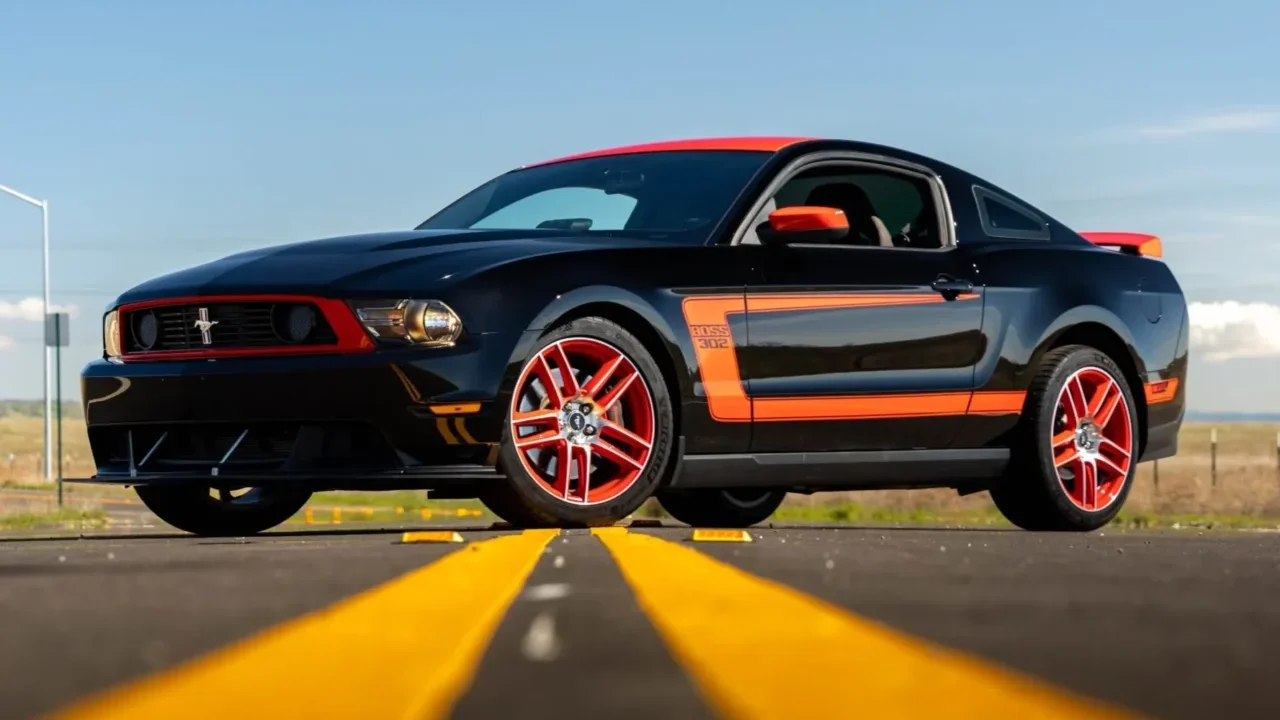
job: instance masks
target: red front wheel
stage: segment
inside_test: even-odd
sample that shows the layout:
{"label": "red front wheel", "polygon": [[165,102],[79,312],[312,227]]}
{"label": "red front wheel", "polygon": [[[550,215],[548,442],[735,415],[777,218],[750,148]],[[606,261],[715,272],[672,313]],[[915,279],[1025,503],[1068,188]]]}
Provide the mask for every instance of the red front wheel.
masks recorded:
{"label": "red front wheel", "polygon": [[635,511],[650,496],[666,469],[672,446],[672,405],[662,374],[646,348],[621,326],[600,318],[580,318],[550,332],[523,366],[514,388],[500,455],[505,481],[481,491],[481,499],[498,515],[520,526],[563,526],[611,524]]}

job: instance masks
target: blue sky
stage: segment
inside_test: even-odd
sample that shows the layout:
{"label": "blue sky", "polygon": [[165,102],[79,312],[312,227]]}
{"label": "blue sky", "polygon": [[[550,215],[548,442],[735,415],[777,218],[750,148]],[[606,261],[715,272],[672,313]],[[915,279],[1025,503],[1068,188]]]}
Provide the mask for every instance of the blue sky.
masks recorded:
{"label": "blue sky", "polygon": [[[100,351],[99,311],[117,292],[154,275],[251,247],[361,231],[410,227],[471,186],[519,164],[594,147],[677,137],[731,134],[813,134],[863,139],[903,146],[960,165],[1014,190],[1076,228],[1156,232],[1195,306],[1197,353],[1190,390],[1193,407],[1206,410],[1280,409],[1280,382],[1260,390],[1255,378],[1280,369],[1280,88],[1273,76],[1280,63],[1280,4],[1243,0],[1211,4],[1165,1],[1039,3],[987,0],[924,3],[812,1],[765,2],[462,2],[144,1],[35,3],[0,0],[0,182],[52,202],[54,303],[74,306],[73,343],[64,361],[64,389],[74,396],[79,368]],[[0,397],[40,396],[41,330],[24,299],[40,297],[39,211],[0,196]]]}

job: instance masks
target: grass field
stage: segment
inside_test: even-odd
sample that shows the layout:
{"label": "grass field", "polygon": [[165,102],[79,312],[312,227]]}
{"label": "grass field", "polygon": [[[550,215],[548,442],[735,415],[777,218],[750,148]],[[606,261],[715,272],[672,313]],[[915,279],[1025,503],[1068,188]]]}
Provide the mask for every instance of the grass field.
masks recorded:
{"label": "grass field", "polygon": [[[1187,423],[1181,433],[1179,455],[1158,463],[1158,483],[1154,464],[1143,464],[1126,507],[1125,521],[1135,525],[1216,522],[1233,526],[1280,521],[1280,470],[1277,466],[1277,435],[1280,423],[1216,423]],[[878,491],[792,496],[779,514],[779,519],[865,520],[953,522],[957,524],[986,524],[1002,522],[984,493],[961,498],[949,490],[920,490],[916,491]],[[38,416],[0,416],[0,485],[42,488],[42,421]],[[328,509],[333,506],[373,508],[375,518],[399,509],[413,514],[431,508],[480,508],[475,502],[428,503],[421,492],[392,493],[318,493],[312,505]],[[63,420],[63,461],[65,477],[86,477],[94,473],[82,419]],[[1209,438],[1216,428],[1218,437],[1215,478]],[[67,485],[70,495],[89,491],[85,486]]]}

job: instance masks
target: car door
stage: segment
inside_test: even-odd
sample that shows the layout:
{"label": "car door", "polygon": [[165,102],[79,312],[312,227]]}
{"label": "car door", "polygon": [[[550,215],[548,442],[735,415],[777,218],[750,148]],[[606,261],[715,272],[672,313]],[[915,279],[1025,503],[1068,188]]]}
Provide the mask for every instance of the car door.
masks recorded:
{"label": "car door", "polygon": [[873,163],[825,162],[800,169],[771,196],[772,206],[818,205],[843,209],[850,222],[850,236],[832,245],[742,245],[756,276],[746,290],[747,345],[741,353],[741,371],[753,413],[752,452],[940,449],[948,447],[959,432],[972,398],[974,368],[984,351],[982,290],[972,269],[952,242],[941,186],[932,178]]}

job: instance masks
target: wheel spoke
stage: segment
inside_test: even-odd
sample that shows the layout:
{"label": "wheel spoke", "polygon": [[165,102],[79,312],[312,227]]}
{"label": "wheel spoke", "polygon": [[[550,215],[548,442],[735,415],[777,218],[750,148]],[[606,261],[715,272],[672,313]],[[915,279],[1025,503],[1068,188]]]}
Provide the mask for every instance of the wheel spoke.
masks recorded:
{"label": "wheel spoke", "polygon": [[550,430],[514,439],[517,448],[524,450],[547,446],[562,440],[561,436],[558,430]]}
{"label": "wheel spoke", "polygon": [[576,457],[577,472],[580,495],[580,499],[583,504],[589,502],[590,480],[590,476],[592,461],[591,445],[586,445],[579,448]]}
{"label": "wheel spoke", "polygon": [[1052,441],[1052,447],[1055,449],[1066,443],[1067,443],[1073,440],[1075,436],[1074,430],[1067,430],[1055,436]]}
{"label": "wheel spoke", "polygon": [[600,407],[602,412],[608,412],[620,399],[639,377],[638,371],[632,370],[629,374],[624,377],[617,385],[604,396],[596,401]]}
{"label": "wheel spoke", "polygon": [[544,352],[544,357],[550,356],[555,365],[560,369],[562,397],[568,398],[578,395],[579,387],[570,362],[561,343],[557,342]]}
{"label": "wheel spoke", "polygon": [[550,407],[557,410],[563,406],[564,398],[553,372],[544,354],[538,354],[534,370],[539,377],[546,392]]}
{"label": "wheel spoke", "polygon": [[557,421],[559,417],[559,412],[555,410],[538,410],[529,412],[517,412],[512,414],[512,423],[515,428],[545,425]]}
{"label": "wheel spoke", "polygon": [[1108,447],[1122,454],[1125,459],[1130,458],[1130,452],[1119,444],[1109,438],[1103,437],[1101,440],[1101,447]]}
{"label": "wheel spoke", "polygon": [[572,462],[573,446],[567,442],[560,442],[555,449],[555,456],[556,466],[553,487],[557,492],[562,493],[563,499],[568,500],[570,491],[569,484],[570,473],[569,469]]}
{"label": "wheel spoke", "polygon": [[1126,467],[1122,467],[1105,456],[1099,455],[1097,461],[1115,472],[1121,479],[1127,476],[1127,461],[1126,463]]}
{"label": "wheel spoke", "polygon": [[1097,504],[1097,467],[1093,462],[1085,461],[1081,463],[1082,474],[1078,482],[1080,489],[1080,499],[1081,505],[1087,509],[1091,510],[1095,508]]}
{"label": "wheel spoke", "polygon": [[1100,431],[1105,429],[1109,423],[1123,399],[1123,394],[1116,392],[1095,415],[1095,423]]}
{"label": "wheel spoke", "polygon": [[597,396],[609,381],[617,369],[623,365],[627,360],[620,354],[610,360],[602,364],[599,369],[582,391],[585,396],[594,400],[598,400]]}
{"label": "wheel spoke", "polygon": [[610,434],[622,440],[633,447],[643,448],[647,450],[651,447],[651,443],[628,429],[617,423],[609,421],[605,421],[601,426],[600,430],[602,438],[605,434]]}
{"label": "wheel spoke", "polygon": [[1078,376],[1071,380],[1067,388],[1067,397],[1076,422],[1083,420],[1086,416],[1087,409],[1085,392]]}
{"label": "wheel spoke", "polygon": [[1102,408],[1110,392],[1116,384],[1108,377],[1097,389],[1089,403],[1086,412],[1088,417],[1096,418],[1099,412]]}
{"label": "wheel spoke", "polygon": [[602,457],[612,461],[620,465],[629,466],[637,470],[643,468],[643,463],[632,457],[610,443],[606,442],[602,440],[598,440],[595,444],[596,453]]}
{"label": "wheel spoke", "polygon": [[1055,468],[1061,468],[1065,465],[1074,461],[1079,457],[1078,451],[1075,447],[1071,447],[1055,457]]}

